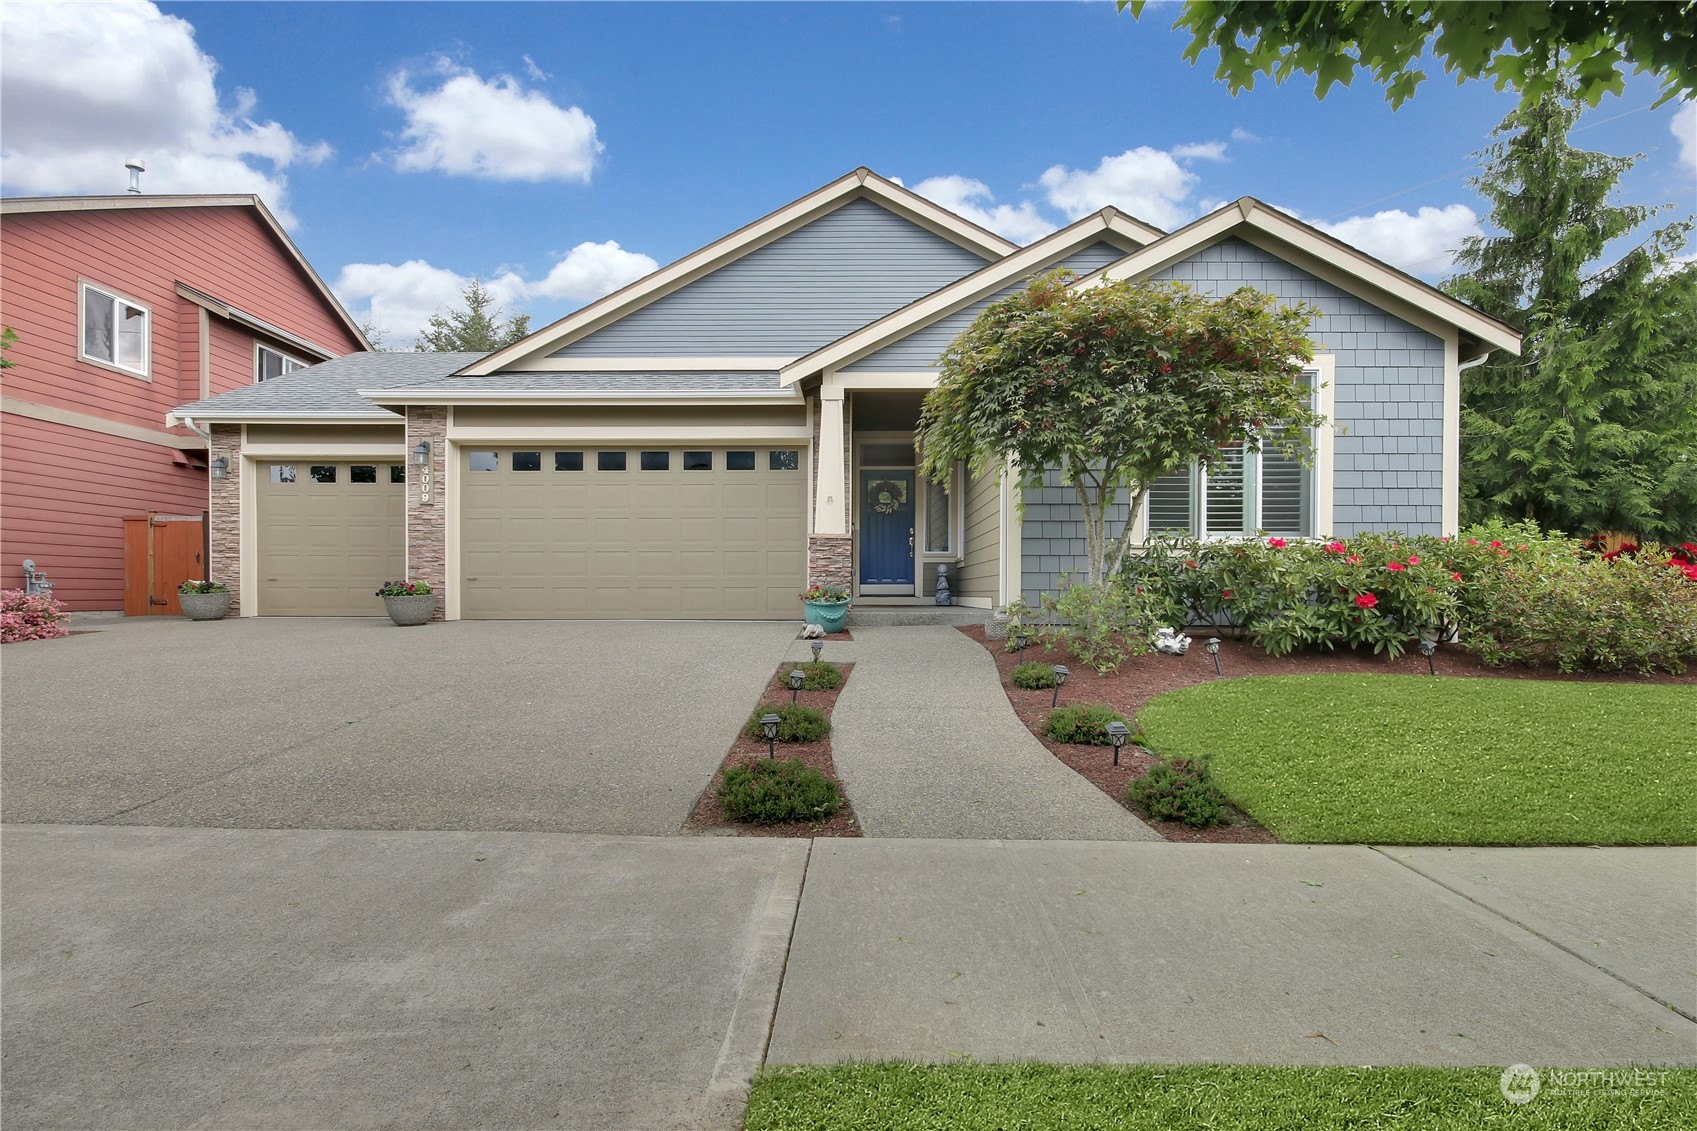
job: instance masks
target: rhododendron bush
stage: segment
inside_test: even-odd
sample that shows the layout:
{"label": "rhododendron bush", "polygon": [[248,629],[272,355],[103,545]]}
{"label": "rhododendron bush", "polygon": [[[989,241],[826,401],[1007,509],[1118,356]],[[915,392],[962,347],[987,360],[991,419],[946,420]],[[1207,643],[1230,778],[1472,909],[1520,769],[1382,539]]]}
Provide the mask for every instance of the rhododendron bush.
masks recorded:
{"label": "rhododendron bush", "polygon": [[0,590],[0,643],[12,643],[24,641],[56,638],[69,635],[63,623],[69,616],[51,593],[27,595],[23,589]]}
{"label": "rhododendron bush", "polygon": [[1189,537],[1153,539],[1141,556],[1126,563],[1116,581],[1159,603],[1163,624],[1207,624],[1236,630],[1277,656],[1305,647],[1366,648],[1396,656],[1422,637],[1463,642],[1491,663],[1551,664],[1565,670],[1681,670],[1697,653],[1697,543],[1670,548],[1648,544],[1608,554],[1564,536],[1543,533],[1531,524],[1495,524],[1466,531],[1458,538],[1373,533],[1323,541],[1270,538],[1205,542]]}

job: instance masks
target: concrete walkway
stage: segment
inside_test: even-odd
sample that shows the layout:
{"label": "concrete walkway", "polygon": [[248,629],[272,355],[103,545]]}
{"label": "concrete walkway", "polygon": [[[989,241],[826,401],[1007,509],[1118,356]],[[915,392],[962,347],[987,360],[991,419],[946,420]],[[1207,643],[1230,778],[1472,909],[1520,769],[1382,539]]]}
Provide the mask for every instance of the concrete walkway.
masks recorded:
{"label": "concrete walkway", "polygon": [[833,712],[832,754],[861,825],[868,837],[1055,839],[1121,841],[1162,838],[1052,756],[1019,721],[1002,690],[994,663],[981,646],[951,627],[855,627],[853,643],[837,646],[838,657],[857,665]]}

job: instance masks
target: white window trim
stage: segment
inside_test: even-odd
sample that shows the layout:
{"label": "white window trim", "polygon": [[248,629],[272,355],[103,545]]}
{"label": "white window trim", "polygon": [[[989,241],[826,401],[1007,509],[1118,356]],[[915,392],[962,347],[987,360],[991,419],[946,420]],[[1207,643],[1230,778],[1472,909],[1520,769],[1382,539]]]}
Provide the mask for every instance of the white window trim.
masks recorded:
{"label": "white window trim", "polygon": [[[1302,363],[1303,373],[1316,373],[1314,407],[1326,419],[1314,431],[1311,437],[1312,447],[1310,521],[1314,534],[1303,537],[1322,540],[1333,535],[1335,471],[1334,439],[1338,430],[1335,418],[1335,355],[1317,353],[1311,360]],[[1193,535],[1201,540],[1220,541],[1245,538],[1244,533],[1208,535],[1202,531],[1201,512],[1205,499],[1206,469],[1193,468],[1191,521],[1196,530]],[[1135,546],[1147,544],[1149,506],[1146,501],[1137,521],[1132,541]],[[1261,498],[1257,480],[1256,493],[1256,521],[1259,530],[1261,516]]]}
{"label": "white window trim", "polygon": [[[933,551],[926,549],[923,536],[917,539],[921,562],[926,563],[953,563],[961,560],[963,552],[964,524],[963,463],[957,463],[951,473],[946,489],[949,513],[948,528],[950,543],[947,551]],[[930,482],[915,466],[916,486],[920,494],[918,519],[920,523],[919,531],[926,531],[929,518],[926,486]]]}
{"label": "white window trim", "polygon": [[[256,339],[254,343],[254,360],[253,371],[255,375],[255,384],[262,383],[260,361],[262,352],[268,352],[276,355],[291,363],[296,368],[305,368],[311,364],[282,350],[264,343]],[[280,376],[292,371],[286,369]]]}
{"label": "white window trim", "polygon": [[[82,362],[151,382],[152,311],[151,306],[112,288],[86,279],[79,279],[77,310],[77,355]],[[144,316],[143,329],[143,367],[138,370],[118,363],[117,335],[118,329],[115,321],[113,329],[114,360],[110,361],[90,356],[85,352],[87,321],[86,295],[89,290],[142,311]]]}

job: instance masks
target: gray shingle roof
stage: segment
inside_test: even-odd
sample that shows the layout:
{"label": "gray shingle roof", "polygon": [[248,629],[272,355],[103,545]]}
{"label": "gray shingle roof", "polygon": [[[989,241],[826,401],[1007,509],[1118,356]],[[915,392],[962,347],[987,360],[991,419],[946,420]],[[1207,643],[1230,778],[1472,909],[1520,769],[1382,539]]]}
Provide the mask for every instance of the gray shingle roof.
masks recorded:
{"label": "gray shingle roof", "polygon": [[[486,376],[448,376],[391,383],[385,387],[425,390],[435,393],[497,389],[504,391],[551,393],[627,393],[702,392],[768,394],[783,392],[777,371],[559,372],[504,372]],[[369,391],[385,386],[366,385]]]}
{"label": "gray shingle roof", "polygon": [[408,386],[443,378],[486,355],[478,353],[373,352],[349,355],[295,371],[273,379],[189,404],[174,410],[178,415],[197,416],[368,416],[374,419],[395,419],[395,415],[359,395],[357,389]]}

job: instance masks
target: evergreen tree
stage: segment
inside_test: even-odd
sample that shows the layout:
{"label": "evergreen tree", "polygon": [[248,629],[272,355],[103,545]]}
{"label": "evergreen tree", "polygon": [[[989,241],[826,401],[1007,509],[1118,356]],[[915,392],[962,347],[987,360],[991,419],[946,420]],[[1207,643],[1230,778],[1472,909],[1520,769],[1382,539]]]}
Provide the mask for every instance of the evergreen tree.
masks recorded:
{"label": "evergreen tree", "polygon": [[1462,272],[1445,284],[1450,293],[1520,330],[1525,335],[1520,358],[1502,356],[1462,374],[1462,521],[1531,518],[1546,527],[1583,535],[1611,529],[1669,541],[1697,531],[1697,265],[1676,262],[1692,225],[1688,219],[1651,231],[1612,264],[1602,258],[1609,245],[1638,231],[1661,209],[1612,202],[1618,180],[1638,159],[1584,151],[1571,146],[1567,137],[1582,109],[1571,76],[1557,70],[1549,93],[1504,118],[1483,153],[1485,171],[1471,182],[1489,203],[1496,235],[1469,237],[1457,259]]}
{"label": "evergreen tree", "polygon": [[501,323],[502,309],[496,305],[494,297],[482,287],[480,280],[473,278],[463,293],[464,308],[455,308],[431,316],[425,329],[418,336],[416,348],[419,352],[492,352],[524,338],[529,332],[529,314],[515,315]]}

